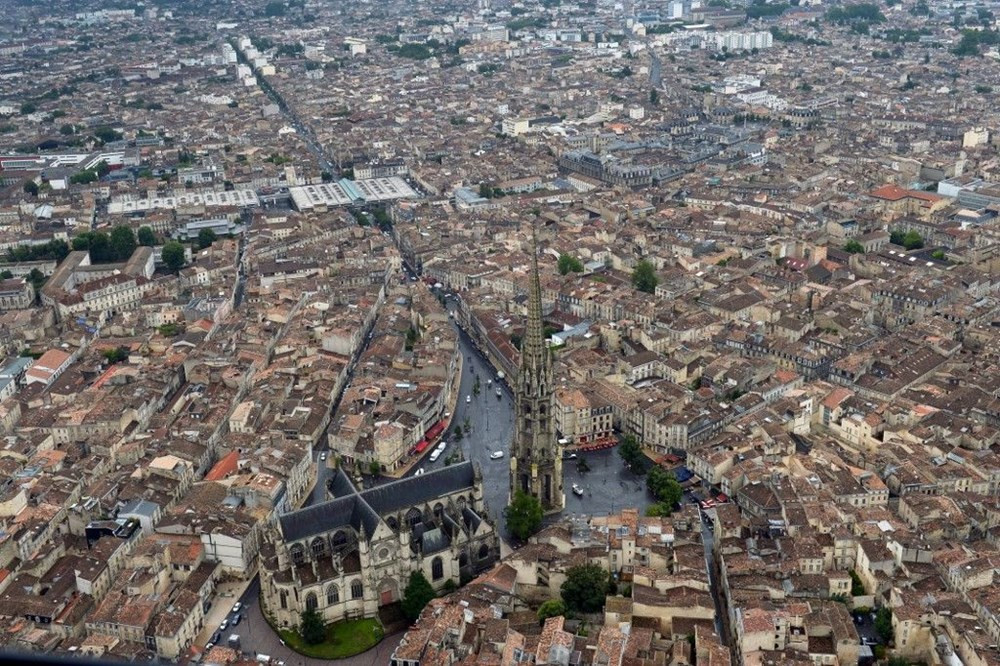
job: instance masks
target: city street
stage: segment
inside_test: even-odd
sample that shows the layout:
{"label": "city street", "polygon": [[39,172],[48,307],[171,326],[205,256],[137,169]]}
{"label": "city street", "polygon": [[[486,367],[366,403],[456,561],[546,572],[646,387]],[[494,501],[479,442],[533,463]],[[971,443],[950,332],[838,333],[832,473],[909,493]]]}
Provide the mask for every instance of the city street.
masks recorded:
{"label": "city street", "polygon": [[[500,382],[502,396],[496,397],[497,380],[491,366],[469,337],[459,329],[461,351],[465,357],[459,397],[449,430],[443,437],[449,444],[443,455],[433,464],[426,458],[414,468],[414,472],[421,467],[426,471],[443,467],[445,459],[459,447],[466,459],[478,462],[483,470],[484,494],[490,515],[503,525],[502,510],[508,504],[509,460],[510,447],[514,434],[514,399],[506,383]],[[566,495],[566,517],[577,515],[606,515],[628,507],[636,507],[643,511],[651,502],[643,479],[626,469],[615,448],[578,454],[578,458],[564,460],[564,491]],[[465,423],[467,418],[473,432],[456,444],[453,432],[454,426]],[[584,495],[578,496],[571,491],[574,483],[582,487]],[[474,395],[475,376],[480,378],[480,395]],[[503,458],[491,459],[490,453],[502,450]],[[588,471],[580,471],[579,459],[584,460]]]}

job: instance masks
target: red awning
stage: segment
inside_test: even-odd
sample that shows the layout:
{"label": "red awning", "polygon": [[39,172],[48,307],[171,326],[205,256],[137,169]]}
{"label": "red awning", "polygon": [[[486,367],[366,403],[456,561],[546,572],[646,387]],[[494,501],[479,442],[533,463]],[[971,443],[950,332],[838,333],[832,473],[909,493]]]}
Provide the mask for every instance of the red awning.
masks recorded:
{"label": "red awning", "polygon": [[430,443],[427,439],[422,439],[417,445],[414,449],[416,453],[420,453],[427,449]]}
{"label": "red awning", "polygon": [[446,426],[446,421],[441,420],[429,429],[425,434],[425,439],[429,441],[432,440],[443,432]]}

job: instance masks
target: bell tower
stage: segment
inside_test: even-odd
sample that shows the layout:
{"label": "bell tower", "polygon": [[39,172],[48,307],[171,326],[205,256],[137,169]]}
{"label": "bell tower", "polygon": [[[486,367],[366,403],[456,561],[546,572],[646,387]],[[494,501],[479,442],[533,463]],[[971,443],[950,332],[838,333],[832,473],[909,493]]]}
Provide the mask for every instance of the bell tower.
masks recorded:
{"label": "bell tower", "polygon": [[515,384],[515,411],[516,427],[510,455],[510,500],[518,490],[537,497],[546,513],[557,513],[565,507],[562,471],[562,451],[555,436],[552,402],[553,381],[550,351],[545,341],[542,316],[542,300],[537,258],[537,240],[535,228],[532,224],[531,269],[526,329],[522,340],[520,364]]}

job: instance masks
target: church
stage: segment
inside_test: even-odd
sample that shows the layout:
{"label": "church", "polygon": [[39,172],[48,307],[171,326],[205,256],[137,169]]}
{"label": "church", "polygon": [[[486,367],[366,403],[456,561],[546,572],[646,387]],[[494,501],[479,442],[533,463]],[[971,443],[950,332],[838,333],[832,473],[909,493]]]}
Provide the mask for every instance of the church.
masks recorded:
{"label": "church", "polygon": [[279,516],[277,526],[261,549],[261,596],[265,611],[280,626],[297,626],[302,610],[315,609],[327,623],[345,619],[377,616],[380,608],[400,601],[412,571],[421,571],[438,592],[450,581],[460,585],[492,566],[500,557],[498,536],[484,506],[481,471],[471,462],[463,462],[421,475],[360,491],[339,468],[328,486],[333,499]]}

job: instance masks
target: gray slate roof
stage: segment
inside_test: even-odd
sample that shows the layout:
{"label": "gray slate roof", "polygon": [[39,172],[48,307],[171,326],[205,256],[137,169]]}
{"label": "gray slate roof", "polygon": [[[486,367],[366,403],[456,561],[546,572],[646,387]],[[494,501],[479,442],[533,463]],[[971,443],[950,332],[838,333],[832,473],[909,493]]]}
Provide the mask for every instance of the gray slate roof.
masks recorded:
{"label": "gray slate roof", "polygon": [[287,541],[297,541],[341,527],[351,527],[358,533],[363,528],[367,536],[371,536],[381,520],[380,516],[402,508],[424,503],[442,495],[473,487],[475,478],[475,470],[472,462],[463,462],[416,477],[411,477],[366,490],[359,493],[345,473],[338,469],[332,480],[331,489],[335,498],[315,505],[281,515],[279,521],[282,533]]}

